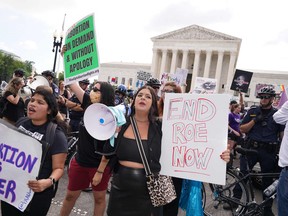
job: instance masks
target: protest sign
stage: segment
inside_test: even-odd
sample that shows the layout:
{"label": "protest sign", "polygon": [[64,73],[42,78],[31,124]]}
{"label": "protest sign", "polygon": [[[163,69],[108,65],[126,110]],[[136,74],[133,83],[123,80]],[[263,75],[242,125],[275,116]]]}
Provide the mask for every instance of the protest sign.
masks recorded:
{"label": "protest sign", "polygon": [[161,156],[160,160],[161,164],[161,173],[167,175],[188,179],[224,185],[226,173],[226,162],[220,158],[221,153],[227,148],[228,114],[229,95],[223,94],[209,94],[205,95],[191,94],[177,94],[167,93],[165,97],[162,130],[163,132]]}
{"label": "protest sign", "polygon": [[64,54],[64,66],[65,70],[64,74],[65,84],[68,84],[88,78],[99,74],[99,62],[97,45],[96,40],[96,36],[94,26],[94,13],[84,18],[73,25],[67,31],[65,39],[66,51]]}
{"label": "protest sign", "polygon": [[27,184],[29,180],[35,179],[38,175],[39,170],[41,161],[42,153],[42,144],[35,139],[10,128],[0,122],[0,135],[1,133],[0,142],[0,199],[12,205],[18,209],[23,212],[33,198],[34,192],[29,188]]}
{"label": "protest sign", "polygon": [[253,73],[248,71],[240,70],[236,69],[230,89],[232,90],[239,91],[246,93],[248,92],[248,88],[250,84],[252,77]]}
{"label": "protest sign", "polygon": [[190,93],[201,94],[211,94],[216,93],[216,83],[217,83],[216,79],[200,77],[196,77],[195,84],[195,86],[192,92]]}
{"label": "protest sign", "polygon": [[188,73],[188,69],[185,69],[177,68],[175,72],[175,74],[167,73],[168,72],[163,72],[161,75],[161,84],[165,84],[166,82],[171,81],[175,82],[177,85],[184,86],[186,85],[186,81]]}

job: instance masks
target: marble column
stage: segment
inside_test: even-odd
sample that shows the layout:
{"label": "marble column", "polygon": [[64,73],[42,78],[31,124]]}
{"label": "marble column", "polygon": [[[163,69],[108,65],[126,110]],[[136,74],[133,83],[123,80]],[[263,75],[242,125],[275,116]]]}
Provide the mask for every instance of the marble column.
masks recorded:
{"label": "marble column", "polygon": [[189,50],[185,50],[187,49],[183,50],[183,53],[181,67],[183,69],[187,69],[187,63]]}
{"label": "marble column", "polygon": [[158,50],[154,48],[153,49],[153,55],[152,62],[151,71],[153,75],[153,77],[155,77],[157,78],[161,75],[157,73],[159,73],[159,70],[157,70],[158,68],[159,57],[158,56]]}
{"label": "marble column", "polygon": [[163,72],[168,72],[166,71],[166,67],[167,53],[167,49],[163,49],[165,50],[162,50],[162,57],[160,70],[159,75],[160,77]]}
{"label": "marble column", "polygon": [[215,77],[217,82],[217,87],[216,89],[217,93],[220,93],[221,84],[220,79],[221,81],[221,77],[222,67],[223,63],[224,51],[218,51],[218,56],[216,69],[216,73]]}
{"label": "marble column", "polygon": [[195,56],[193,66],[192,79],[191,84],[190,91],[193,91],[194,89],[196,78],[198,75],[199,70],[200,58],[201,50],[195,50]]}
{"label": "marble column", "polygon": [[235,69],[236,53],[237,52],[230,52],[230,58],[228,72],[227,77],[226,86],[225,90],[228,91],[230,88],[234,74],[235,70],[233,69]]}
{"label": "marble column", "polygon": [[172,52],[172,57],[171,64],[170,73],[173,74],[175,73],[177,60],[177,56],[178,50],[177,49],[173,49]]}
{"label": "marble column", "polygon": [[212,50],[207,50],[206,53],[206,57],[204,71],[203,77],[208,78],[209,78],[209,76],[210,68],[211,64]]}

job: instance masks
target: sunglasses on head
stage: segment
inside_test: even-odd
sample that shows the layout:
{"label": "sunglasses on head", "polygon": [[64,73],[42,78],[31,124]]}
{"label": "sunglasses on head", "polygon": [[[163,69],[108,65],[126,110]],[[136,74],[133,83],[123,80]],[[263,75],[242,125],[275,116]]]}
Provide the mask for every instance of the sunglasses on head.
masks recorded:
{"label": "sunglasses on head", "polygon": [[101,90],[96,87],[93,87],[92,91],[93,90],[95,92],[101,92]]}
{"label": "sunglasses on head", "polygon": [[269,95],[262,95],[264,96],[259,96],[260,99],[270,99],[272,97]]}

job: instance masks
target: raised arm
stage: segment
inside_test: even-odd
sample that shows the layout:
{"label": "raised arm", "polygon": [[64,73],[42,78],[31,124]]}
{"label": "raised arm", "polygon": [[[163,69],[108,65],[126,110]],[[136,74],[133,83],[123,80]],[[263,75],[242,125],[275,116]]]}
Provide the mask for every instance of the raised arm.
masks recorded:
{"label": "raised arm", "polygon": [[85,91],[80,87],[78,83],[72,83],[74,84],[70,84],[70,87],[71,89],[74,93],[80,102],[81,104],[83,101],[83,97],[85,93]]}

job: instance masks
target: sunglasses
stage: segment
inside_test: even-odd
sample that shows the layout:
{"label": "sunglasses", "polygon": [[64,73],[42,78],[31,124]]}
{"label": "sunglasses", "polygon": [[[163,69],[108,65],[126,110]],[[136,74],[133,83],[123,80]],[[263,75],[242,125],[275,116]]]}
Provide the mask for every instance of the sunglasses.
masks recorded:
{"label": "sunglasses", "polygon": [[264,95],[266,96],[259,96],[260,99],[270,99],[272,97],[268,95]]}
{"label": "sunglasses", "polygon": [[96,87],[95,86],[92,90],[95,92],[101,92],[101,90]]}
{"label": "sunglasses", "polygon": [[161,91],[162,95],[164,93],[175,93],[175,91],[173,90],[163,90]]}

